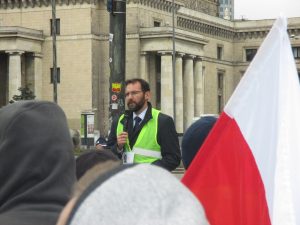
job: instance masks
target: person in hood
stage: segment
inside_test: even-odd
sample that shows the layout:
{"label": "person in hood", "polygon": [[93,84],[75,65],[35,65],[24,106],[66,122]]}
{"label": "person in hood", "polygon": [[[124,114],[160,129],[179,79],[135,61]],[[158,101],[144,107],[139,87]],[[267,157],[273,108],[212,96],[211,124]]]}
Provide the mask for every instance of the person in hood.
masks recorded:
{"label": "person in hood", "polygon": [[[204,211],[200,203],[192,193],[173,175],[163,168],[148,164],[137,164],[133,165],[126,165],[114,167],[113,169],[99,176],[83,190],[81,194],[75,196],[67,206],[61,215],[57,225],[116,225],[201,225],[208,224]],[[92,177],[90,173],[95,173],[94,167],[83,177],[88,176]],[[88,183],[85,180],[84,184]]]}
{"label": "person in hood", "polygon": [[0,224],[5,225],[55,225],[60,212],[68,201],[71,195],[72,188],[76,180],[75,175],[75,162],[72,150],[73,146],[64,112],[57,104],[51,102],[30,100],[17,102],[6,106],[0,109]]}
{"label": "person in hood", "polygon": [[188,169],[189,166],[204,142],[210,131],[214,125],[217,120],[218,119],[214,116],[203,116],[198,120],[191,125],[186,131],[183,136],[181,145],[182,155],[182,161],[185,169]]}

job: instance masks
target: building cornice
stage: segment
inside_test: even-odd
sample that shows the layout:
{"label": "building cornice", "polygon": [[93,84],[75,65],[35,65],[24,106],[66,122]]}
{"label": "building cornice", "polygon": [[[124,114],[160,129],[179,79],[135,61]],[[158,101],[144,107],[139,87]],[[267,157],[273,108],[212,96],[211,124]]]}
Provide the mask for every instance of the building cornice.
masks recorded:
{"label": "building cornice", "polygon": [[[3,9],[26,8],[45,7],[51,6],[51,0],[0,0],[0,8]],[[73,5],[86,3],[95,5],[99,0],[57,0],[56,3],[56,5],[62,6],[63,5]]]}
{"label": "building cornice", "polygon": [[13,37],[20,37],[28,39],[43,41],[44,39],[43,31],[26,28],[22,27],[10,26],[4,26],[0,27],[0,38]]}
{"label": "building cornice", "polygon": [[198,12],[202,12],[209,15],[216,16],[218,12],[218,7],[217,9],[218,1],[214,0],[176,0],[179,2],[184,5],[185,8],[190,9],[191,9]]}
{"label": "building cornice", "polygon": [[[175,8],[175,12],[179,12],[177,11],[182,7],[189,8],[187,9],[192,9],[198,12],[202,12],[211,15],[216,16],[218,12],[217,11],[217,3],[213,0],[175,0],[174,2]],[[164,11],[168,12],[172,12],[173,7],[173,3],[172,0],[125,0],[128,2],[126,3],[131,3],[143,5],[151,8],[155,8],[155,9]]]}
{"label": "building cornice", "polygon": [[[273,23],[269,25],[256,26],[250,27],[234,27],[234,23],[238,22],[232,22],[232,26],[227,26],[223,24],[219,24],[215,22],[211,22],[195,18],[190,18],[186,16],[180,15],[177,18],[177,27],[194,32],[205,35],[209,35],[209,36],[222,39],[226,39],[230,41],[235,40],[235,41],[249,39],[261,39],[265,37],[268,33]],[[300,26],[297,26],[293,24],[288,27],[288,31],[289,35],[296,35],[294,36],[300,35]],[[244,22],[239,22],[242,23]]]}
{"label": "building cornice", "polygon": [[207,62],[216,64],[221,65],[232,66],[236,63],[226,60],[219,60],[211,57],[203,56],[202,55],[202,60],[203,62]]}
{"label": "building cornice", "polygon": [[[159,10],[172,13],[171,12],[173,11],[173,7],[172,0],[127,0],[127,4],[131,3],[138,4]],[[175,12],[177,12],[181,6],[183,6],[184,5],[177,1],[174,2],[175,8]]]}
{"label": "building cornice", "polygon": [[190,30],[190,31],[199,33],[212,36],[217,37],[228,39],[233,39],[233,38],[235,34],[234,30],[230,27],[226,28],[211,24],[200,21],[198,21],[184,17],[178,15],[177,20],[177,26],[186,30]]}
{"label": "building cornice", "polygon": [[[140,31],[139,36],[140,34],[140,39],[144,39],[163,38],[172,38],[173,36],[173,32],[172,27],[157,27],[153,28],[141,28]],[[177,28],[175,30],[175,36],[176,40],[187,40],[190,42],[192,42],[198,44],[206,45],[209,42],[201,35],[196,35]]]}

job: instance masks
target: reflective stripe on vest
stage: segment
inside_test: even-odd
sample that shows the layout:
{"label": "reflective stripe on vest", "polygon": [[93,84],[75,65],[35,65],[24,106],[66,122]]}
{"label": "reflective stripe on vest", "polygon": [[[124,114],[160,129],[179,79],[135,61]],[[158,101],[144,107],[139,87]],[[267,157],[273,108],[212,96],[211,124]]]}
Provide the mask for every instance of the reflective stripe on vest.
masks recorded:
{"label": "reflective stripe on vest", "polygon": [[132,151],[136,154],[137,154],[150,157],[161,159],[162,157],[161,152],[159,151],[152,151],[154,150],[145,149],[141,148],[133,147]]}

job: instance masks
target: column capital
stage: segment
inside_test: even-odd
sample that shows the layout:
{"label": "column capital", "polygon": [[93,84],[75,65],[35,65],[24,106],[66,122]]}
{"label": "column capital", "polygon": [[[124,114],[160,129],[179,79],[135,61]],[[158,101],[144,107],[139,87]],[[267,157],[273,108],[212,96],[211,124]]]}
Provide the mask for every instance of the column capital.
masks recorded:
{"label": "column capital", "polygon": [[33,52],[33,54],[32,52],[33,57],[38,58],[43,58],[43,57],[42,53]]}
{"label": "column capital", "polygon": [[192,59],[192,60],[196,58],[196,56],[195,55],[187,54],[183,56],[185,57],[183,58],[188,59]]}
{"label": "column capital", "polygon": [[146,51],[141,51],[140,54],[142,56],[147,56],[148,54],[148,52]]}
{"label": "column capital", "polygon": [[4,52],[10,55],[21,55],[26,51],[16,50],[9,50],[7,51]]}
{"label": "column capital", "polygon": [[176,52],[176,57],[180,58],[179,57],[181,58],[185,56],[185,53],[180,52]]}
{"label": "column capital", "polygon": [[195,56],[195,61],[203,61],[203,58],[200,56]]}
{"label": "column capital", "polygon": [[160,55],[173,55],[173,52],[171,51],[158,51],[157,53]]}

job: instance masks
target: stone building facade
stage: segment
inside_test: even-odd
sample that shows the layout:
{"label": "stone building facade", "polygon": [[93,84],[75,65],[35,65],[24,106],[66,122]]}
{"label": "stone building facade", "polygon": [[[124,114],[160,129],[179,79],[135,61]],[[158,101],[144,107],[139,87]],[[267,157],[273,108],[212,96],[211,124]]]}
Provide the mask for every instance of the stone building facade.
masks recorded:
{"label": "stone building facade", "polygon": [[[172,76],[173,31],[172,26],[172,0],[127,0],[126,71],[126,78],[139,77],[149,80],[152,91],[152,104],[175,118],[177,132],[182,133],[192,122],[193,118],[205,114],[218,114],[222,109],[234,90],[256,51],[273,24],[274,20],[244,21],[231,21],[218,18],[218,0],[175,0],[175,77]],[[59,69],[60,79],[58,86],[58,103],[66,113],[70,128],[80,129],[80,114],[84,111],[95,111],[95,128],[100,130],[101,134],[105,135],[109,127],[109,15],[106,10],[106,1],[102,0],[89,1],[85,0],[58,0],[56,8],[57,23],[59,27],[59,33],[57,37],[57,65]],[[51,19],[51,0],[0,0],[0,106],[7,104],[14,94],[18,94],[18,87],[28,85],[38,99],[53,100],[53,86],[51,82],[52,54]],[[291,41],[294,48],[297,66],[300,72],[300,39],[296,39],[300,34],[300,18],[290,18],[288,31],[291,36]]]}

